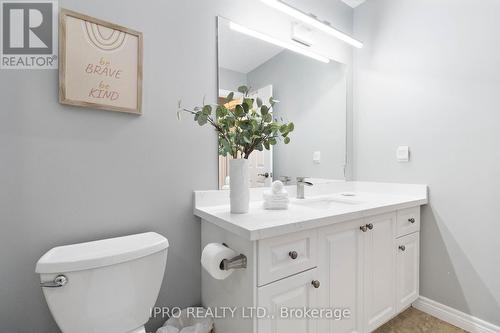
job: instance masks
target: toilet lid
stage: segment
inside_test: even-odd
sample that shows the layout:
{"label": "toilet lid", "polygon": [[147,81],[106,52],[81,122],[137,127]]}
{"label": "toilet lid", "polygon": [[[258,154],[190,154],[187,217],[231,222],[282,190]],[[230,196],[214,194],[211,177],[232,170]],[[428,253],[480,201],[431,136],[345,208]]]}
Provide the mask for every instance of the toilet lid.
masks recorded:
{"label": "toilet lid", "polygon": [[41,274],[46,273],[59,273],[83,270],[112,265],[140,258],[161,251],[166,250],[169,246],[168,240],[160,234],[153,232],[145,233],[89,242],[56,247],[50,250],[40,258],[36,266],[36,272]]}

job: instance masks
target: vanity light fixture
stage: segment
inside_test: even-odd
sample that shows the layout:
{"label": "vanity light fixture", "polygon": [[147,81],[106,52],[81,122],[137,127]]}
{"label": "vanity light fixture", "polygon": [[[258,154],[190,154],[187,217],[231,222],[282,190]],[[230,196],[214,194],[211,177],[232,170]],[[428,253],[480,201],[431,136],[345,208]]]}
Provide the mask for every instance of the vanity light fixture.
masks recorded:
{"label": "vanity light fixture", "polygon": [[295,8],[290,6],[279,0],[260,0],[265,4],[290,16],[296,19],[321,31],[331,35],[357,48],[363,48],[363,43],[340,31],[336,29],[331,26],[320,21],[314,17],[299,10]]}
{"label": "vanity light fixture", "polygon": [[329,63],[330,59],[321,55],[315,53],[300,46],[285,42],[253,30],[247,28],[233,22],[230,22],[229,25],[231,29],[240,33],[259,39],[263,41],[289,50],[303,55],[325,63]]}

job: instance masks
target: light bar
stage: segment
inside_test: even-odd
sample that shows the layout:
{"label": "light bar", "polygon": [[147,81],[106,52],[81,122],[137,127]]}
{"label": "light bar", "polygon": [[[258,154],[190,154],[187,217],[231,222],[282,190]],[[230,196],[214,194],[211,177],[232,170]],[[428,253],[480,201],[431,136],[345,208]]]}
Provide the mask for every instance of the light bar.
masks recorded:
{"label": "light bar", "polygon": [[303,55],[328,64],[331,60],[326,57],[319,55],[304,48],[293,44],[282,41],[261,33],[247,28],[233,22],[230,22],[229,25],[231,29],[240,33],[259,39],[263,41],[289,50]]}
{"label": "light bar", "polygon": [[290,6],[286,4],[279,0],[260,0],[265,4],[286,14],[304,23],[333,36],[357,48],[363,48],[363,43],[336,29],[297,9]]}

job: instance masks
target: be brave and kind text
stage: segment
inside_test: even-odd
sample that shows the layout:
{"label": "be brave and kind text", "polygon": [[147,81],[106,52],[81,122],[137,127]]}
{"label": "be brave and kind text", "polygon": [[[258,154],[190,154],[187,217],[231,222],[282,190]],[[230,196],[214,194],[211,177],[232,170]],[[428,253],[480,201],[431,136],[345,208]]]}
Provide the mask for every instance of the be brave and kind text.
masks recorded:
{"label": "be brave and kind text", "polygon": [[86,74],[101,78],[101,79],[97,85],[89,90],[88,96],[93,99],[115,101],[120,98],[120,93],[112,88],[112,86],[105,81],[110,79],[115,80],[120,80],[123,74],[123,69],[113,68],[110,61],[103,58],[101,58],[97,64],[90,63],[86,65],[85,72]]}

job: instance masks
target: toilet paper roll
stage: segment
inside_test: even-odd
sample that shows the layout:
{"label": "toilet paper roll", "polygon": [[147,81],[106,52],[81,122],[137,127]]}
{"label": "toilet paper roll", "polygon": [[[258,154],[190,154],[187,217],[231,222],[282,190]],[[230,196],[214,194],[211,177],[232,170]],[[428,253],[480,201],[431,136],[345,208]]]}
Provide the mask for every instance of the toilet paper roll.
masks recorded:
{"label": "toilet paper roll", "polygon": [[221,280],[225,279],[232,274],[233,270],[224,271],[220,267],[221,262],[225,259],[230,259],[238,255],[237,253],[231,249],[221,244],[217,243],[211,243],[206,245],[202,252],[201,263],[203,267],[214,279]]}

